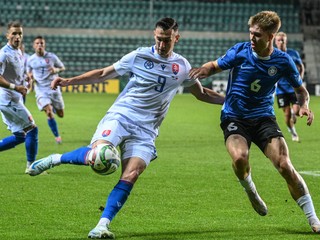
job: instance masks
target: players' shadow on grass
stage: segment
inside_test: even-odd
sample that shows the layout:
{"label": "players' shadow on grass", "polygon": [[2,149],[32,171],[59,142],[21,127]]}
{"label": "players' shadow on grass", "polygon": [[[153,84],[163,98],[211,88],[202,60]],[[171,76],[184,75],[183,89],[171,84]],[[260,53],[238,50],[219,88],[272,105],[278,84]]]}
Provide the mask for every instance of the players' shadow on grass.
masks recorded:
{"label": "players' shadow on grass", "polygon": [[131,238],[147,240],[176,240],[181,239],[185,240],[188,236],[195,239],[225,239],[225,234],[230,231],[224,230],[191,230],[189,231],[173,231],[159,232],[155,232],[127,233],[123,232],[120,234],[116,235],[116,239],[129,239]]}

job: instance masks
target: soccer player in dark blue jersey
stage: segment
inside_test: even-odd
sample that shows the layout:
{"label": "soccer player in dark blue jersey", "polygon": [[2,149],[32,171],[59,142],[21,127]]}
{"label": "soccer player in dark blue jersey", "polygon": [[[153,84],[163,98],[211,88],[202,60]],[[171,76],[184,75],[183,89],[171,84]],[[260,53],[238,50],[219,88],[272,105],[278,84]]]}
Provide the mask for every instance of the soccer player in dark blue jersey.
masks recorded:
{"label": "soccer player in dark blue jersey", "polygon": [[[293,88],[286,79],[286,77],[282,77],[277,84],[276,93],[277,101],[279,108],[282,108],[285,116],[285,122],[292,137],[292,141],[299,142],[299,137],[295,128],[296,119],[296,115],[299,115],[299,107],[297,99]],[[290,55],[295,63],[302,79],[303,79],[305,70],[304,65],[300,57],[299,53],[295,50],[287,47],[287,34],[283,32],[278,32],[275,37],[274,41],[276,46],[279,50],[283,51]]]}
{"label": "soccer player in dark blue jersey", "polygon": [[232,165],[235,173],[246,192],[253,207],[257,213],[263,216],[267,214],[267,206],[259,195],[251,176],[251,168],[249,162],[249,149],[253,141],[270,160],[287,183],[291,195],[304,212],[313,231],[320,234],[320,222],[316,214],[312,200],[307,186],[303,179],[295,169],[290,160],[288,147],[281,131],[276,121],[273,105],[274,101],[273,95],[277,81],[285,76],[290,84],[294,88],[300,107],[299,116],[307,116],[307,125],[311,125],[314,117],[309,107],[309,93],[302,84],[302,80],[295,64],[290,56],[286,53],[273,47],[273,40],[281,25],[281,21],[277,13],[270,11],[262,11],[251,17],[248,22],[250,37],[250,42],[239,43],[230,48],[225,55],[216,60],[205,63],[202,67],[192,69],[189,74],[191,78],[197,78],[202,79],[225,70],[230,69],[228,84],[225,101],[221,113],[221,127],[224,133],[226,148],[233,161]]}

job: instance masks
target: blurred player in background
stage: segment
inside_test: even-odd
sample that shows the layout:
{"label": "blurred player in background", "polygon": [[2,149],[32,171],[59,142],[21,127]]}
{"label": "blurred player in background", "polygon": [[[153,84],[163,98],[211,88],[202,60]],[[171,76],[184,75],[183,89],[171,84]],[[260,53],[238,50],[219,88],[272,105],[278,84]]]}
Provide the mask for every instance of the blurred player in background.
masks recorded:
{"label": "blurred player in background", "polygon": [[130,72],[129,82],[99,124],[89,146],[80,148],[64,154],[55,154],[35,162],[30,168],[30,175],[37,175],[44,171],[57,165],[69,163],[83,165],[88,165],[88,157],[90,150],[99,144],[106,143],[121,147],[122,173],[119,181],[109,195],[106,205],[99,222],[95,228],[89,232],[88,238],[106,238],[113,239],[114,235],[109,229],[109,225],[118,212],[125,203],[136,181],[152,160],[157,157],[156,153],[155,140],[158,134],[158,130],[169,108],[170,102],[176,94],[180,85],[188,86],[191,93],[199,100],[215,104],[223,104],[224,97],[209,89],[201,87],[200,81],[189,79],[188,74],[191,67],[188,61],[180,55],[173,52],[174,47],[180,38],[177,22],[171,18],[163,18],[156,23],[154,33],[155,45],[151,47],[142,47],[126,55],[113,65],[100,69],[93,70],[78,76],[66,79],[58,78],[51,83],[54,89],[60,86],[92,84],[105,81]]}
{"label": "blurred player in background", "polygon": [[[290,133],[292,137],[292,141],[299,142],[299,137],[295,128],[296,116],[299,116],[299,104],[295,92],[293,88],[287,80],[287,76],[282,77],[277,84],[276,93],[278,105],[283,110],[285,117],[285,122]],[[298,52],[293,49],[287,48],[287,37],[286,33],[282,32],[278,32],[275,37],[274,42],[278,49],[290,55],[295,63],[299,72],[301,79],[303,79],[305,70],[304,65],[302,61]]]}
{"label": "blurred player in background", "polygon": [[24,59],[20,47],[23,37],[23,28],[21,23],[15,21],[9,23],[7,29],[6,37],[8,41],[6,45],[0,50],[0,109],[4,123],[6,124],[13,135],[0,140],[0,151],[7,150],[13,148],[17,145],[25,142],[26,153],[27,157],[27,164],[26,173],[28,173],[28,168],[32,162],[36,159],[38,148],[38,129],[30,113],[23,103],[23,95],[27,94],[27,89],[24,84]]}
{"label": "blurred player in background", "polygon": [[226,95],[226,99],[221,112],[221,127],[224,133],[226,148],[232,159],[232,166],[237,177],[244,188],[255,211],[262,216],[267,215],[267,206],[259,195],[252,179],[249,161],[249,149],[253,141],[270,160],[287,183],[291,195],[304,212],[313,231],[320,234],[320,222],[316,214],[313,203],[307,186],[303,179],[295,169],[290,160],[287,144],[276,121],[273,105],[274,101],[273,94],[275,90],[275,85],[282,77],[286,76],[289,83],[294,87],[300,107],[300,116],[307,116],[307,126],[312,124],[314,117],[309,107],[309,93],[302,84],[302,80],[294,62],[290,56],[284,52],[273,47],[274,38],[281,25],[280,17],[274,12],[270,11],[262,11],[251,17],[248,22],[250,37],[250,42],[238,43],[228,50],[226,54],[214,61],[210,61],[199,68],[192,69],[189,77],[202,79],[230,68],[229,80]]}
{"label": "blurred player in background", "polygon": [[35,52],[28,60],[27,70],[29,77],[30,81],[30,85],[32,85],[32,81],[35,81],[34,87],[36,94],[36,99],[37,105],[40,111],[44,111],[48,119],[48,124],[52,132],[55,137],[55,141],[60,144],[62,140],[58,130],[58,126],[56,121],[54,117],[55,116],[54,111],[61,119],[64,115],[64,103],[60,87],[57,88],[57,90],[52,90],[50,85],[54,78],[58,77],[58,73],[59,73],[65,70],[64,64],[61,61],[54,53],[45,51],[46,47],[46,42],[43,36],[37,36],[33,42],[33,47]]}
{"label": "blurred player in background", "polygon": [[[20,45],[20,49],[22,53],[24,64],[24,77],[23,75],[24,80],[24,84],[28,89],[29,85],[29,81],[30,83],[29,78],[27,72],[27,63],[28,59],[30,56],[29,54],[25,52],[25,46],[23,42]],[[26,99],[26,95],[23,95],[23,101],[25,105]]]}

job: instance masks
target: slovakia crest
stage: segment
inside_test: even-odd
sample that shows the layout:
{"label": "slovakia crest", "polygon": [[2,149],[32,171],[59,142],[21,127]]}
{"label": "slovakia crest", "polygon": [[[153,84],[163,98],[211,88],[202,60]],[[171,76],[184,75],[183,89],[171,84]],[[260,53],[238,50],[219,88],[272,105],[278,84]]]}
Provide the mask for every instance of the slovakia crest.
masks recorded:
{"label": "slovakia crest", "polygon": [[50,60],[47,58],[45,58],[46,65],[47,64],[49,64]]}
{"label": "slovakia crest", "polygon": [[106,137],[110,135],[111,131],[112,130],[104,130],[102,133],[102,137]]}
{"label": "slovakia crest", "polygon": [[172,65],[172,71],[176,76],[179,72],[179,65],[175,63],[173,64]]}

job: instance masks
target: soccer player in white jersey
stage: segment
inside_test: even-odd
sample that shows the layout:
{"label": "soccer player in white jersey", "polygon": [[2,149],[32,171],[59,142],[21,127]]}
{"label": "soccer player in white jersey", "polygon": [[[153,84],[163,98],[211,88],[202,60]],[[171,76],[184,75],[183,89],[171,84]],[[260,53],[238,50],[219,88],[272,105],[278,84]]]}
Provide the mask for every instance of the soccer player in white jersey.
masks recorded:
{"label": "soccer player in white jersey", "polygon": [[58,126],[56,121],[54,117],[55,116],[54,111],[61,119],[64,115],[64,103],[61,91],[59,86],[55,91],[51,89],[50,85],[54,78],[58,77],[58,73],[59,73],[65,70],[65,66],[61,61],[54,53],[45,51],[46,45],[45,39],[41,36],[34,37],[33,46],[35,53],[28,58],[27,71],[30,81],[35,81],[34,88],[35,88],[37,105],[40,111],[44,111],[48,119],[48,124],[52,132],[55,137],[56,142],[60,144],[62,140],[58,130]]}
{"label": "soccer player in white jersey", "polygon": [[249,162],[249,151],[251,142],[255,143],[265,155],[270,160],[287,183],[291,195],[304,212],[313,231],[320,234],[320,222],[316,214],[313,203],[307,186],[300,174],[296,171],[289,158],[289,152],[286,142],[276,121],[273,105],[274,101],[273,95],[277,81],[283,77],[294,87],[300,107],[300,116],[307,116],[307,125],[311,125],[314,117],[309,107],[309,94],[303,85],[298,71],[291,57],[286,53],[273,47],[273,40],[281,25],[280,18],[274,11],[262,11],[251,17],[248,22],[250,35],[250,42],[238,43],[228,50],[226,54],[214,61],[210,61],[199,68],[191,69],[190,77],[202,79],[230,68],[229,80],[227,88],[226,97],[221,113],[221,127],[224,133],[226,147],[232,159],[234,172],[245,190],[253,207],[257,213],[263,216],[267,214],[267,206],[259,195],[251,176],[251,168]]}
{"label": "soccer player in white jersey", "polygon": [[38,147],[38,129],[30,113],[23,103],[23,95],[27,94],[27,89],[24,85],[24,63],[22,53],[19,48],[23,38],[23,29],[21,23],[15,21],[8,24],[6,36],[8,41],[6,45],[0,50],[0,110],[4,122],[12,133],[12,135],[0,140],[0,151],[7,150],[13,148],[17,145],[25,142],[26,153],[27,157],[27,164],[26,173],[28,173],[28,168],[36,158]]}
{"label": "soccer player in white jersey", "polygon": [[156,23],[154,33],[155,45],[151,47],[142,47],[126,55],[113,65],[100,69],[93,70],[78,76],[66,79],[60,78],[55,79],[51,84],[54,89],[60,86],[92,84],[105,81],[130,72],[130,78],[128,84],[118,97],[98,126],[89,146],[80,148],[64,154],[55,154],[35,162],[30,168],[30,175],[37,175],[46,170],[62,163],[69,163],[83,165],[88,165],[87,157],[91,149],[102,143],[108,143],[121,148],[122,174],[119,181],[111,192],[108,198],[100,220],[95,228],[89,232],[88,238],[114,238],[114,234],[109,229],[109,224],[124,204],[139,176],[156,156],[155,140],[158,134],[158,129],[166,115],[171,101],[176,94],[180,85],[187,86],[192,94],[198,99],[205,102],[216,104],[222,104],[224,100],[223,96],[209,89],[202,87],[199,81],[190,79],[188,75],[191,67],[186,59],[172,50],[179,39],[178,24],[173,18],[163,18]]}

